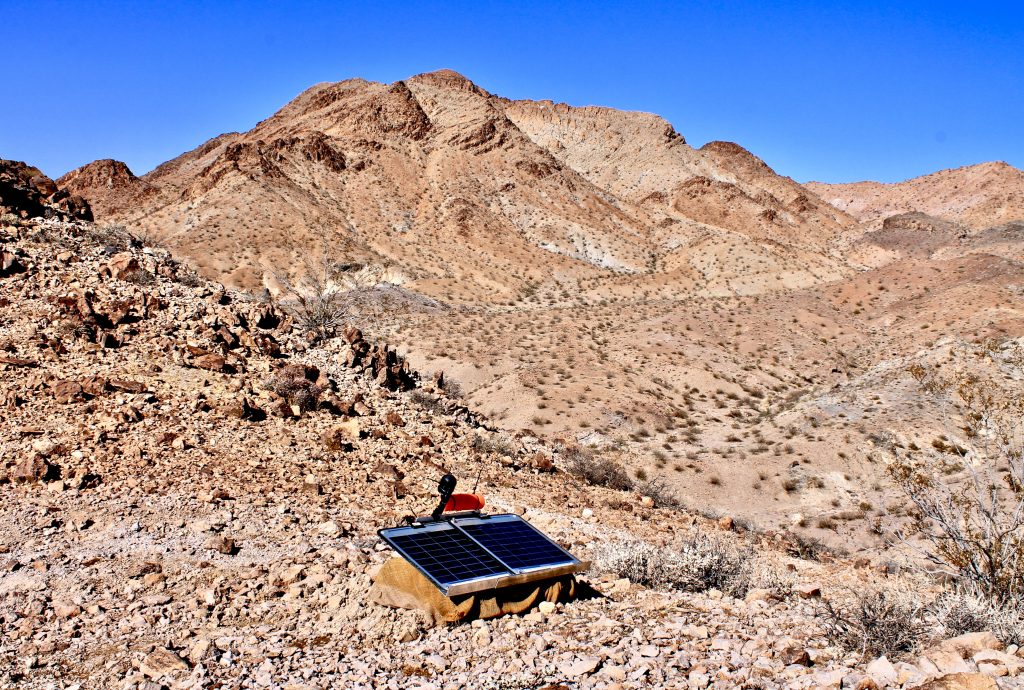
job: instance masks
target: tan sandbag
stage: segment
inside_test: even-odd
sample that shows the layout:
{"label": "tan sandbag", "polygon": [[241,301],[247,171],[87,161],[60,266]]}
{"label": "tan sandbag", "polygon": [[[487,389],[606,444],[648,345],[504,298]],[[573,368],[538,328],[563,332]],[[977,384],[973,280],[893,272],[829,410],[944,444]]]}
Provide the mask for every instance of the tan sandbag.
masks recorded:
{"label": "tan sandbag", "polygon": [[484,619],[525,612],[542,601],[558,602],[571,600],[576,594],[577,584],[575,577],[571,575],[558,578],[458,596],[451,598],[445,596],[429,580],[402,558],[394,557],[383,566],[374,578],[369,597],[373,603],[392,607],[426,611],[434,625],[479,618]]}

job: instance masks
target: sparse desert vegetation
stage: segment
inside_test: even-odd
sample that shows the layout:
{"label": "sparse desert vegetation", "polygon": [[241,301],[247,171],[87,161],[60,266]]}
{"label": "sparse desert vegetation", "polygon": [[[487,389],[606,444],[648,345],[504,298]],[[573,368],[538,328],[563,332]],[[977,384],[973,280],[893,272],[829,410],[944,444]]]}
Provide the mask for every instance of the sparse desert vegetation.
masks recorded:
{"label": "sparse desert vegetation", "polygon": [[[658,116],[499,98],[445,69],[388,85],[359,80],[316,85],[248,132],[223,135],[139,178],[118,161],[97,161],[53,182],[27,165],[2,161],[2,184],[0,226],[0,421],[4,422],[0,564],[3,682],[111,687],[469,687],[483,666],[493,687],[767,687],[915,687],[955,672],[986,684],[1014,682],[1021,671],[1024,484],[1020,431],[1022,408],[1021,170],[987,163],[878,189],[798,185],[735,144],[715,142],[694,149]],[[439,629],[426,612],[379,607],[366,597],[388,556],[375,532],[431,510],[438,475],[450,470],[497,509],[522,515],[593,565],[586,581],[603,596],[540,604],[522,616]]]}

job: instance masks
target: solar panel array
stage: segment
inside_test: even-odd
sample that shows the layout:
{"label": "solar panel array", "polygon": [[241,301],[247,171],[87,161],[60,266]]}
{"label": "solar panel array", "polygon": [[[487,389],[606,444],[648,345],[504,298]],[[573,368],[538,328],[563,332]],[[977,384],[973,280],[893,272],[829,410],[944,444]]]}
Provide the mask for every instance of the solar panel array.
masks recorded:
{"label": "solar panel array", "polygon": [[444,592],[466,592],[500,586],[504,583],[523,582],[583,569],[583,564],[531,525],[516,515],[495,515],[483,517],[458,518],[448,521],[422,523],[410,526],[382,530],[378,533],[407,560]]}

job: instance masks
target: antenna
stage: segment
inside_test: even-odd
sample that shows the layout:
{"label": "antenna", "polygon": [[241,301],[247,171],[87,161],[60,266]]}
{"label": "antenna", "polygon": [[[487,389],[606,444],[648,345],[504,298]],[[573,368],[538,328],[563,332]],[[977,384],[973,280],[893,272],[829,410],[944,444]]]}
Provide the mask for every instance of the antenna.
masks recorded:
{"label": "antenna", "polygon": [[438,486],[438,490],[440,494],[440,501],[438,505],[431,514],[432,519],[438,520],[443,512],[457,484],[457,480],[455,476],[450,473],[446,473],[440,480]]}

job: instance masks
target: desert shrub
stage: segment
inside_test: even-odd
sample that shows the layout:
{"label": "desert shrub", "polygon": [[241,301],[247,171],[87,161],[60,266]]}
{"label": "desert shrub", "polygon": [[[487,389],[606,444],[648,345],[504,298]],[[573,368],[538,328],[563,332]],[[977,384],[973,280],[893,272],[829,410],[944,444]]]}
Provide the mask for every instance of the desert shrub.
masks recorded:
{"label": "desert shrub", "polygon": [[137,238],[131,234],[123,224],[114,223],[100,224],[86,224],[81,227],[81,234],[91,242],[108,247],[115,251],[123,251],[129,248],[141,246]]}
{"label": "desert shrub", "polygon": [[752,587],[752,555],[750,551],[740,550],[716,537],[699,534],[687,540],[677,549],[657,547],[645,542],[635,541],[608,543],[598,550],[594,562],[598,569],[616,574],[648,587],[696,592],[717,589],[733,596],[743,596]]}
{"label": "desert shrub", "polygon": [[195,288],[203,285],[205,281],[200,277],[196,271],[180,263],[175,265],[175,280],[182,285]]}
{"label": "desert shrub", "polygon": [[140,268],[122,274],[122,280],[139,285],[150,285],[156,283],[156,278],[152,272],[140,267]]}
{"label": "desert shrub", "polygon": [[788,555],[805,560],[820,561],[827,557],[835,555],[835,550],[814,537],[795,533],[785,533],[784,550]]}
{"label": "desert shrub", "polygon": [[990,631],[1005,644],[1024,644],[1024,602],[1019,601],[996,603],[986,595],[973,592],[968,589],[959,588],[945,592],[937,598],[930,608],[935,622],[937,638],[944,639],[972,632]]}
{"label": "desert shrub", "polygon": [[492,453],[508,457],[513,457],[516,453],[515,448],[505,439],[500,437],[490,438],[476,433],[473,438],[471,446],[474,450],[483,453]]}
{"label": "desert shrub", "polygon": [[829,642],[845,650],[859,653],[865,658],[883,655],[896,656],[913,651],[927,632],[926,607],[909,595],[881,590],[869,590],[849,594],[845,601],[823,599],[817,605],[817,617]]}
{"label": "desert shrub", "polygon": [[443,387],[444,392],[450,397],[456,399],[461,399],[465,397],[465,393],[463,385],[458,381],[445,376]]}
{"label": "desert shrub", "polygon": [[782,569],[768,561],[754,558],[750,563],[748,570],[748,589],[765,589],[774,597],[780,600],[785,599],[792,595],[794,586],[796,582],[796,576],[788,571]]}
{"label": "desert shrub", "polygon": [[667,485],[663,479],[657,477],[639,483],[635,485],[636,491],[642,495],[651,498],[655,507],[662,508],[670,508],[677,509],[684,506],[679,496]]}
{"label": "desert shrub", "polygon": [[734,596],[743,596],[750,589],[752,557],[751,552],[739,550],[719,539],[700,534],[684,543],[678,554],[689,577],[679,584],[679,588],[689,591],[704,591],[708,589],[717,589]]}
{"label": "desert shrub", "polygon": [[160,240],[152,229],[144,228],[138,228],[132,235],[134,239],[139,245],[147,247],[158,248],[163,246]]}
{"label": "desert shrub", "polygon": [[431,414],[441,414],[445,412],[444,404],[436,397],[420,389],[416,389],[409,395],[412,402]]}
{"label": "desert shrub", "polygon": [[592,450],[577,446],[563,448],[561,454],[564,459],[566,471],[594,486],[600,486],[620,490],[629,490],[633,488],[633,482],[624,468],[614,460],[595,454]]}
{"label": "desert shrub", "polygon": [[283,398],[303,411],[310,411],[316,409],[321,394],[323,390],[317,383],[306,378],[302,371],[301,367],[286,366],[273,374],[265,383],[265,387]]}
{"label": "desert shrub", "polygon": [[[919,537],[923,547],[914,547],[937,569],[953,577],[961,587],[967,587],[997,602],[1018,601],[1024,594],[1024,444],[1021,440],[1021,428],[1024,423],[1024,396],[1018,391],[1002,391],[997,383],[961,372],[947,378],[916,364],[909,371],[925,392],[956,406],[965,424],[965,435],[972,440],[968,450],[953,442],[954,457],[950,459],[948,447],[928,453],[908,453],[894,446],[888,451],[895,457],[889,467],[890,476],[914,503],[909,530],[896,533],[906,544],[914,544],[910,537]],[[1002,353],[1013,367],[1024,373],[1024,352],[1018,344],[1004,349],[990,345],[973,354],[996,358]],[[943,463],[953,463],[952,472],[935,473],[932,468]]]}
{"label": "desert shrub", "polygon": [[311,335],[316,342],[333,337],[349,316],[349,302],[345,299],[347,288],[337,280],[337,262],[332,260],[329,245],[324,238],[323,243],[323,257],[319,264],[307,257],[297,278],[293,279],[282,272],[270,269],[274,276],[283,289],[284,295],[280,303],[282,308],[292,316],[297,326]]}

